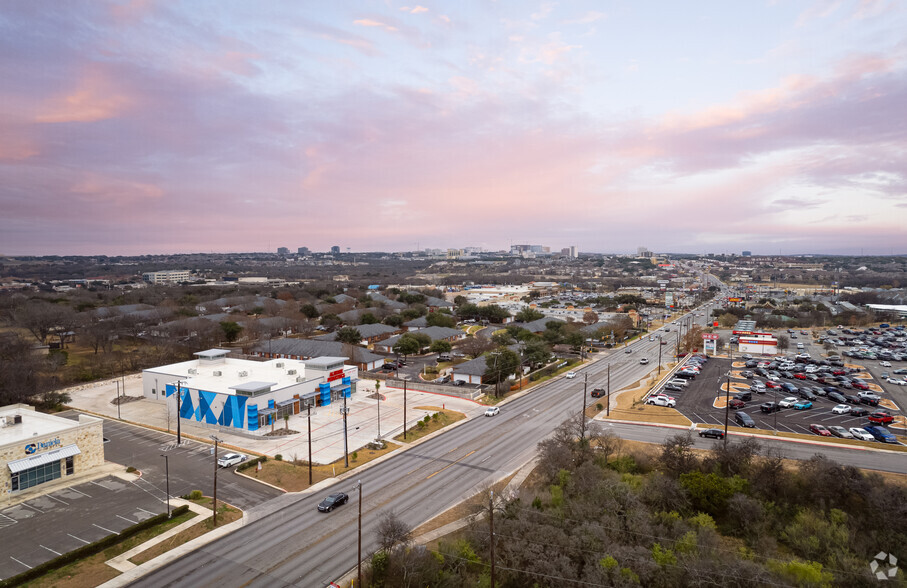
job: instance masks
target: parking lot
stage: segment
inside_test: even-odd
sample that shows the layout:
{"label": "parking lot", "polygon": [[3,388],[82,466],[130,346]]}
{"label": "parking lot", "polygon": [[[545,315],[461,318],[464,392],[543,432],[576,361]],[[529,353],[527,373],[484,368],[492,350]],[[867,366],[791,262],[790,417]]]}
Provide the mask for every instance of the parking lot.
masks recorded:
{"label": "parking lot", "polygon": [[112,476],[58,490],[0,510],[0,543],[3,547],[0,557],[0,579],[9,578],[57,556],[122,530],[141,521],[167,511],[163,493],[157,493],[157,489],[141,480],[129,481]]}
{"label": "parking lot", "polygon": [[[702,369],[701,373],[681,392],[670,391],[666,393],[676,398],[678,410],[693,422],[723,427],[725,422],[725,402],[726,390],[729,382],[731,398],[737,392],[747,391],[754,380],[741,377],[742,362],[712,357]],[[765,402],[777,402],[792,395],[780,389],[769,389],[763,394],[752,393],[752,398],[743,408],[727,410],[730,426],[736,426],[733,420],[735,410],[740,410],[752,417],[758,429],[795,433],[814,434],[809,428],[810,424],[837,425],[845,428],[862,427],[870,424],[865,416],[839,415],[832,413],[832,409],[837,403],[825,397],[819,397],[812,401],[813,408],[802,410],[787,408],[768,414],[760,411],[759,405]],[[789,382],[798,387],[805,385],[802,380],[781,378],[781,382]],[[883,401],[891,401],[890,395],[881,387]],[[903,435],[903,430],[888,427],[894,434]],[[861,406],[871,412],[884,407]],[[898,415],[900,411],[885,406],[894,415]],[[766,379],[756,377],[760,382]],[[806,382],[812,388],[814,383]]]}
{"label": "parking lot", "polygon": [[[176,436],[106,419],[103,426],[105,438],[110,440],[105,445],[105,459],[129,467],[134,467],[142,472],[142,482],[157,490],[157,496],[166,497],[167,465],[169,461],[169,474],[170,492],[171,496],[179,496],[197,489],[210,496],[213,490],[214,460],[213,445],[185,439],[180,447],[176,447]],[[218,499],[245,510],[281,494],[279,491],[236,474],[230,469],[220,469],[218,477]],[[60,415],[70,418],[76,418],[76,411],[68,411]],[[228,451],[220,450],[220,457]]]}

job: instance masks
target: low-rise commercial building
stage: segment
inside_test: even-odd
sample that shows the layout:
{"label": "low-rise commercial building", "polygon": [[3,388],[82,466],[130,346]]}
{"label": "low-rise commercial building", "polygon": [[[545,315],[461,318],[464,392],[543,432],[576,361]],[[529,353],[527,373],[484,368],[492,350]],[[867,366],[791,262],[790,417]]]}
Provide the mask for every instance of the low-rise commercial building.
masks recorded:
{"label": "low-rise commercial building", "polygon": [[163,270],[165,271],[149,272],[143,273],[142,277],[144,281],[154,284],[168,284],[189,281],[193,279],[190,270]]}
{"label": "low-rise commercial building", "polygon": [[104,464],[102,419],[80,414],[79,421],[37,412],[30,405],[17,404],[0,407],[0,491],[8,496],[59,480],[72,484],[95,468]]}
{"label": "low-rise commercial building", "polygon": [[228,350],[212,349],[196,353],[197,359],[149,369],[143,371],[143,391],[145,398],[167,404],[167,410],[183,419],[214,428],[239,429],[253,433],[263,432],[263,427],[273,425],[286,415],[298,414],[308,406],[322,406],[353,394],[358,376],[357,366],[345,365],[346,357],[320,357],[302,361],[287,359],[274,359],[262,362],[230,358]]}

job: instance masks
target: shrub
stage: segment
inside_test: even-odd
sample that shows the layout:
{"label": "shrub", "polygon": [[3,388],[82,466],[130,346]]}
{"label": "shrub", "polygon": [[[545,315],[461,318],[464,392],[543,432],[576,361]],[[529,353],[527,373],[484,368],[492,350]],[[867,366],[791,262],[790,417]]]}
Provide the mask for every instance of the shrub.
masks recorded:
{"label": "shrub", "polygon": [[283,457],[282,454],[276,454],[275,456],[275,460],[278,461],[282,461]]}
{"label": "shrub", "polygon": [[438,421],[440,417],[440,413],[438,413],[436,412],[431,415],[432,420],[437,421]]}
{"label": "shrub", "polygon": [[425,424],[427,424],[429,423],[431,419],[430,415],[427,415],[422,419]]}
{"label": "shrub", "polygon": [[189,499],[192,500],[200,500],[203,496],[203,494],[201,490],[192,490],[189,494]]}
{"label": "shrub", "polygon": [[135,467],[131,466],[128,466],[126,470],[127,473],[133,473],[137,471]]}
{"label": "shrub", "polygon": [[356,451],[352,452],[351,457],[352,460],[355,461],[358,459],[358,453],[359,452]]}

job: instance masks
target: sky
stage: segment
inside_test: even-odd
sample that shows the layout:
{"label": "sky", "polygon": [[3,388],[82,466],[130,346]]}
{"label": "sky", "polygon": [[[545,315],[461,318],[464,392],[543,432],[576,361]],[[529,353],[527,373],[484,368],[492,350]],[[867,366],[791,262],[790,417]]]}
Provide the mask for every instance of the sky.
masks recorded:
{"label": "sky", "polygon": [[122,2],[3,0],[0,8],[0,255],[132,255],[164,253],[274,251],[279,247],[363,251],[392,251],[473,246],[496,250],[523,243],[607,253],[635,252],[640,245],[657,252],[787,254],[907,254],[907,4],[904,0],[564,1],[500,0],[285,2],[128,0]]}

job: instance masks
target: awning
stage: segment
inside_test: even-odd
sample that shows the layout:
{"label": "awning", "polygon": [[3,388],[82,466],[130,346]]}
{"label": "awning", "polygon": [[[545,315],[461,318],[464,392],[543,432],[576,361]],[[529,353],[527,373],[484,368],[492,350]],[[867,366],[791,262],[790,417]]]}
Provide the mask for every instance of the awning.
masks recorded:
{"label": "awning", "polygon": [[20,472],[25,470],[73,456],[81,453],[77,445],[73,444],[25,458],[8,462],[8,466],[12,473]]}

